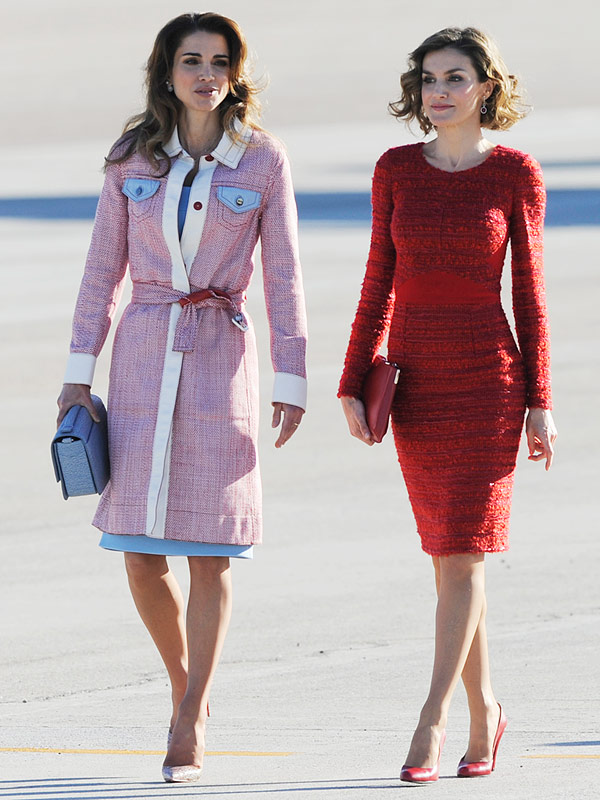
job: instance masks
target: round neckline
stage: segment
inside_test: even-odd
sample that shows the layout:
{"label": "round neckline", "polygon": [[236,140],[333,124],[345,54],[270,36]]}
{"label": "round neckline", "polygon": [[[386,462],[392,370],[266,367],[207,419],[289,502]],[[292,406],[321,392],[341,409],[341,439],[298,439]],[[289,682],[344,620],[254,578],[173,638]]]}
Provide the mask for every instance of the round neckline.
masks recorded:
{"label": "round neckline", "polygon": [[496,145],[492,148],[490,150],[484,160],[478,164],[462,170],[449,171],[435,166],[428,161],[424,152],[424,148],[425,142],[419,142],[419,152],[422,159],[428,167],[437,172],[447,175],[458,175],[474,171],[486,165],[498,150],[501,145]]}

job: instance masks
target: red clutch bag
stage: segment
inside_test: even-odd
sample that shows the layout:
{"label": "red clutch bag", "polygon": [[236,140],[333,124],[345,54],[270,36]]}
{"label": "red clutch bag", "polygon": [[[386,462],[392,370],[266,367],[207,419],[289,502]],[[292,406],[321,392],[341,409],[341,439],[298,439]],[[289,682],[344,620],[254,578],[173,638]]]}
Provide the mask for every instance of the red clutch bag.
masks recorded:
{"label": "red clutch bag", "polygon": [[380,443],[387,432],[392,403],[400,375],[400,369],[397,364],[387,361],[382,355],[377,355],[365,379],[362,398],[365,406],[367,423],[372,434],[375,442]]}

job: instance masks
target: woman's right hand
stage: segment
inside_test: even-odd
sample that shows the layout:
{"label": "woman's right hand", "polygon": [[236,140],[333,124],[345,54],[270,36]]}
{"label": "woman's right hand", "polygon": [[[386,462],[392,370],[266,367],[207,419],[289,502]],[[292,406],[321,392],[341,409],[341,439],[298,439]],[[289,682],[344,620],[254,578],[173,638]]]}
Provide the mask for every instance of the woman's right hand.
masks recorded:
{"label": "woman's right hand", "polygon": [[65,383],[57,401],[59,412],[57,419],[57,427],[59,426],[68,410],[75,405],[80,405],[86,407],[95,423],[100,421],[100,420],[91,399],[91,391],[90,386],[83,384],[77,384]]}
{"label": "woman's right hand", "polygon": [[367,423],[365,409],[363,402],[358,398],[347,396],[342,396],[341,401],[342,405],[348,424],[351,435],[357,438],[371,447],[374,443],[372,435]]}

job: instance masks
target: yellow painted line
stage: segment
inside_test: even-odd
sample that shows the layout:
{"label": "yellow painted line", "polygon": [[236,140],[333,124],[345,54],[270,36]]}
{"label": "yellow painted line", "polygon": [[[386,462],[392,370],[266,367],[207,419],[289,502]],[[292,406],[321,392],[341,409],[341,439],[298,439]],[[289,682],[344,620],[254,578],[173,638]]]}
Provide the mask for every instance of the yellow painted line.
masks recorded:
{"label": "yellow painted line", "polygon": [[[93,749],[53,748],[40,748],[26,747],[24,748],[0,748],[0,752],[31,753],[84,754],[121,755],[165,755],[167,751],[161,750],[127,750]],[[274,752],[252,751],[206,751],[205,756],[225,756],[258,757],[281,757],[293,755],[293,752]]]}
{"label": "yellow painted line", "polygon": [[600,759],[600,754],[540,754],[538,755],[528,755],[522,756],[523,758],[534,759]]}

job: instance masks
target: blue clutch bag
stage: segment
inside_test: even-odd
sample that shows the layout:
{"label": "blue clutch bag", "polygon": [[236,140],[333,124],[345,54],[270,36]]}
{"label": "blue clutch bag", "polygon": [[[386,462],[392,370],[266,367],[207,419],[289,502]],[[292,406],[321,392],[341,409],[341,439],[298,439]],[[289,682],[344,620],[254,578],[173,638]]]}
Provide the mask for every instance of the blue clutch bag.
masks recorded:
{"label": "blue clutch bag", "polygon": [[92,394],[91,398],[100,419],[99,423],[94,422],[86,408],[82,406],[72,406],[64,417],[52,441],[51,452],[56,479],[61,485],[64,498],[98,493],[102,493],[110,477],[108,442],[107,414],[104,404],[99,397]]}

